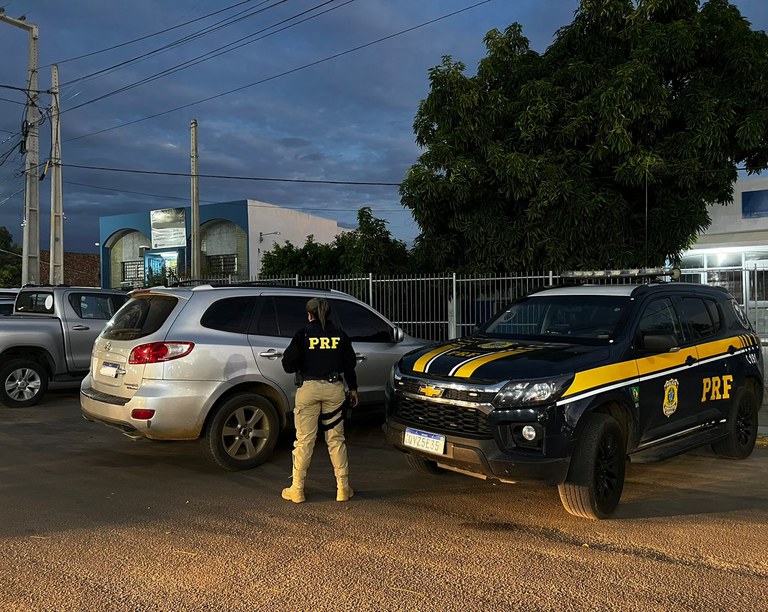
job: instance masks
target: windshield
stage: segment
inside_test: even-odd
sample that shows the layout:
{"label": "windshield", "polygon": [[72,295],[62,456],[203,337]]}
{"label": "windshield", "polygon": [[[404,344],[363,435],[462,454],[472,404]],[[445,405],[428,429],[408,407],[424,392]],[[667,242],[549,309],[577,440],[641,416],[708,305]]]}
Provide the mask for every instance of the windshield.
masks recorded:
{"label": "windshield", "polygon": [[549,339],[561,337],[570,341],[574,339],[600,339],[607,340],[615,336],[625,321],[631,302],[629,296],[571,295],[540,295],[521,299],[511,305],[499,315],[481,328],[482,333],[495,337],[536,337],[543,336]]}

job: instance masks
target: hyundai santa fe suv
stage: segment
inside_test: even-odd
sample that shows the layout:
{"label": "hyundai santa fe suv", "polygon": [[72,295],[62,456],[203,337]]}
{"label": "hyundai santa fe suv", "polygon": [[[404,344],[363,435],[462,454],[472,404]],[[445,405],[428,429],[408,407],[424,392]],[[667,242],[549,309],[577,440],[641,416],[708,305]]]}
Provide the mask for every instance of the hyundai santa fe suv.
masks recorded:
{"label": "hyundai santa fe suv", "polygon": [[81,407],[84,418],[113,427],[134,439],[173,440],[200,439],[207,456],[225,470],[239,470],[257,466],[266,459],[276,444],[280,431],[290,423],[295,393],[294,377],[283,371],[281,358],[294,333],[306,324],[306,302],[313,297],[324,297],[331,303],[331,319],[349,335],[357,356],[358,395],[361,409],[383,403],[386,380],[391,367],[403,354],[425,344],[409,336],[363,302],[339,291],[270,286],[202,286],[182,288],[159,287],[131,292],[131,298],[114,316],[94,343],[90,371],[81,384]]}

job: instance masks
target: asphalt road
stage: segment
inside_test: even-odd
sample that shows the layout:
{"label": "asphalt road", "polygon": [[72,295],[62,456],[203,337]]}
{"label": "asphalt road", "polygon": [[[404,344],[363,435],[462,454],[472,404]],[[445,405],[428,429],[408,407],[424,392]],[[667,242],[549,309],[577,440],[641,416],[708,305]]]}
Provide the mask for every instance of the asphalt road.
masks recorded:
{"label": "asphalt road", "polygon": [[412,473],[398,453],[385,445],[378,418],[356,421],[347,429],[355,497],[348,503],[335,503],[332,472],[323,443],[318,444],[308,483],[306,504],[296,505],[279,498],[280,489],[289,483],[290,440],[282,441],[272,461],[250,472],[226,473],[206,463],[195,443],[134,442],[109,429],[81,420],[76,391],[51,393],[37,408],[0,409],[0,610],[296,610],[768,610],[768,447],[759,447],[746,462],[722,460],[706,449],[652,465],[630,465],[622,502],[614,520],[594,522],[571,517],[561,508],[556,489],[495,484],[449,473],[434,477]]}

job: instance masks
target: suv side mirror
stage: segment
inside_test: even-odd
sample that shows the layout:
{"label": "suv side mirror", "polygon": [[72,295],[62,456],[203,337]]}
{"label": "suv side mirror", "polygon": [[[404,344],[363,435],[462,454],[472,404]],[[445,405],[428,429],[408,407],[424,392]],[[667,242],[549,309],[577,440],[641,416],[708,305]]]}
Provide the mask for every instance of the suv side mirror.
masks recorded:
{"label": "suv side mirror", "polygon": [[641,336],[640,347],[641,348],[648,351],[660,353],[673,351],[679,348],[677,340],[672,334],[650,334]]}
{"label": "suv side mirror", "polygon": [[393,340],[396,344],[403,341],[405,336],[404,332],[401,328],[397,327],[395,327],[393,331]]}

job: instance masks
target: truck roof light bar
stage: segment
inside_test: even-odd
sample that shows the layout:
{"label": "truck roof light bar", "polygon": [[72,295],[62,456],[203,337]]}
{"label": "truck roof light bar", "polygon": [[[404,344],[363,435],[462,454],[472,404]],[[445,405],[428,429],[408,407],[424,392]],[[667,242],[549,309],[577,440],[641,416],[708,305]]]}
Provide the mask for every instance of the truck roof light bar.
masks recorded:
{"label": "truck roof light bar", "polygon": [[569,271],[560,273],[560,277],[564,279],[577,279],[581,280],[590,279],[613,278],[639,278],[663,276],[670,276],[672,280],[679,280],[681,273],[679,268],[673,268],[660,267],[655,268],[620,269],[614,270],[578,271]]}

